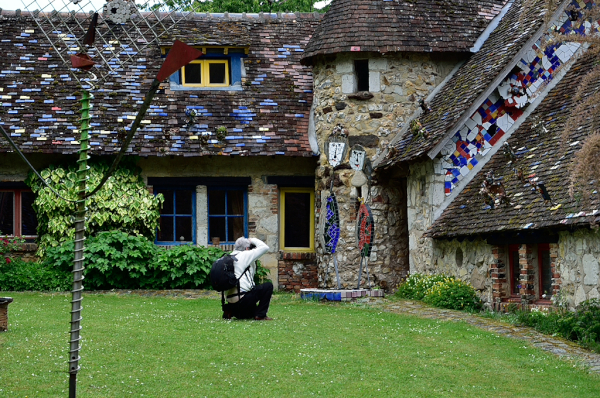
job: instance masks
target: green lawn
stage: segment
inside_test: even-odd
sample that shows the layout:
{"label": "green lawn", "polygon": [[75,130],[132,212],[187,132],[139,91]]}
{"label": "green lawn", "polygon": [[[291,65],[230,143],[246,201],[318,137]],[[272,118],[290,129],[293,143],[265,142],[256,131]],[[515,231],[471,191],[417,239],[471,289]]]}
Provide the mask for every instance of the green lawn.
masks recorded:
{"label": "green lawn", "polygon": [[[220,301],[212,299],[184,299],[86,294],[83,304],[81,371],[78,376],[78,397],[292,397],[315,396],[342,397],[599,397],[600,377],[518,341],[497,336],[465,324],[440,322],[369,310],[350,304],[331,305],[297,300],[288,295],[275,295],[269,315],[277,319],[271,322],[220,320]],[[70,296],[64,294],[6,293],[0,295],[14,297],[9,307],[9,332],[0,333],[0,397],[66,397],[68,393],[67,362]]]}

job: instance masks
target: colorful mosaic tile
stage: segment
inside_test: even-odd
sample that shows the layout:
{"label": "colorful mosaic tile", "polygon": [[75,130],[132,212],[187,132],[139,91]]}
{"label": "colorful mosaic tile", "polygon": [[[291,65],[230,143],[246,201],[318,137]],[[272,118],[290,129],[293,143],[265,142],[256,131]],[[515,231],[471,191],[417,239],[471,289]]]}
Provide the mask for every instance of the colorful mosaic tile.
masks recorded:
{"label": "colorful mosaic tile", "polygon": [[366,204],[361,204],[358,214],[357,219],[356,229],[357,243],[362,257],[368,257],[370,256],[374,241],[374,221],[370,207]]}
{"label": "colorful mosaic tile", "polygon": [[340,221],[337,201],[335,196],[332,192],[326,199],[325,212],[325,220],[322,233],[324,244],[323,251],[328,254],[335,254],[340,234]]}
{"label": "colorful mosaic tile", "polygon": [[[533,45],[518,63],[514,71],[504,80],[455,134],[442,150],[442,166],[445,171],[445,194],[450,195],[456,186],[479,162],[502,137],[510,130],[513,125],[523,114],[523,109],[535,100],[553,78],[559,68],[569,61],[582,45],[578,43],[559,43],[543,47],[541,42],[547,42],[554,30],[566,35],[573,32],[589,34],[597,33],[598,27],[587,22],[575,23],[569,19],[569,15],[566,11],[556,24]],[[571,3],[576,7],[587,7],[592,4],[591,0],[586,2],[582,1]]]}

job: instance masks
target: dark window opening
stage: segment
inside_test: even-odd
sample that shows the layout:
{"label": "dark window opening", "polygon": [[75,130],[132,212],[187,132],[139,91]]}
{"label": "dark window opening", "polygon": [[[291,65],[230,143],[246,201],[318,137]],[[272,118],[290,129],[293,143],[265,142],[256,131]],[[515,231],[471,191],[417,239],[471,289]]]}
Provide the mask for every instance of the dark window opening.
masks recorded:
{"label": "dark window opening", "polygon": [[160,227],[157,233],[157,242],[165,244],[194,243],[194,190],[155,189],[155,193],[164,195],[164,201],[159,222]]}
{"label": "dark window opening", "polygon": [[552,277],[551,260],[549,246],[548,244],[543,244],[539,246],[538,255],[539,265],[540,287],[540,298],[550,299],[552,294]]}
{"label": "dark window opening", "polygon": [[202,63],[191,63],[185,66],[185,80],[186,84],[202,84]]}
{"label": "dark window opening", "polygon": [[368,60],[355,60],[354,62],[356,79],[357,83],[357,91],[369,91],[369,75]]}
{"label": "dark window opening", "polygon": [[512,296],[520,296],[520,275],[519,252],[519,245],[509,245],[509,256],[510,278],[510,287]]}
{"label": "dark window opening", "polygon": [[226,75],[226,65],[223,63],[209,63],[209,78],[210,84],[224,84],[227,82]]}
{"label": "dark window opening", "polygon": [[234,243],[236,239],[247,235],[247,227],[246,194],[245,190],[238,188],[211,188],[208,192],[208,224],[209,240],[218,237],[221,243]]}
{"label": "dark window opening", "polygon": [[36,236],[38,224],[36,214],[33,208],[33,203],[35,199],[35,194],[28,190],[16,190],[12,191],[0,191],[0,235],[31,237]]}
{"label": "dark window opening", "polygon": [[311,199],[311,193],[287,192],[285,198],[285,241],[284,243],[285,247],[298,247],[305,248],[310,247],[311,227],[312,208],[310,207]]}

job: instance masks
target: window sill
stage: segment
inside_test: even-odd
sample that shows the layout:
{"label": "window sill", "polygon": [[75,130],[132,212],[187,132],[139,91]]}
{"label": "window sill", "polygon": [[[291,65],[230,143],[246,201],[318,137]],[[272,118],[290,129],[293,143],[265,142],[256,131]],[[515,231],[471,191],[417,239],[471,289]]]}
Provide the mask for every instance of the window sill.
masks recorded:
{"label": "window sill", "polygon": [[282,260],[315,260],[316,258],[316,253],[313,251],[280,251],[279,254],[279,259]]}
{"label": "window sill", "polygon": [[225,87],[196,87],[186,86],[179,84],[171,82],[170,86],[170,90],[175,91],[243,91],[243,87],[239,84],[229,86]]}

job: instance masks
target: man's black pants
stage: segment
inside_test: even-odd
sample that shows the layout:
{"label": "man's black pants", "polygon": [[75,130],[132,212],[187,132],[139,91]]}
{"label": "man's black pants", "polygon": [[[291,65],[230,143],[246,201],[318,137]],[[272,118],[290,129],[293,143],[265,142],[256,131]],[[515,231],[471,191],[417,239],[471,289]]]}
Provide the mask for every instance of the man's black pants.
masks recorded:
{"label": "man's black pants", "polygon": [[228,313],[232,316],[241,319],[254,319],[256,316],[262,318],[267,316],[268,311],[273,291],[273,283],[265,283],[254,287],[251,291],[245,293],[241,300],[236,303],[232,304],[227,303],[223,305],[224,315]]}

